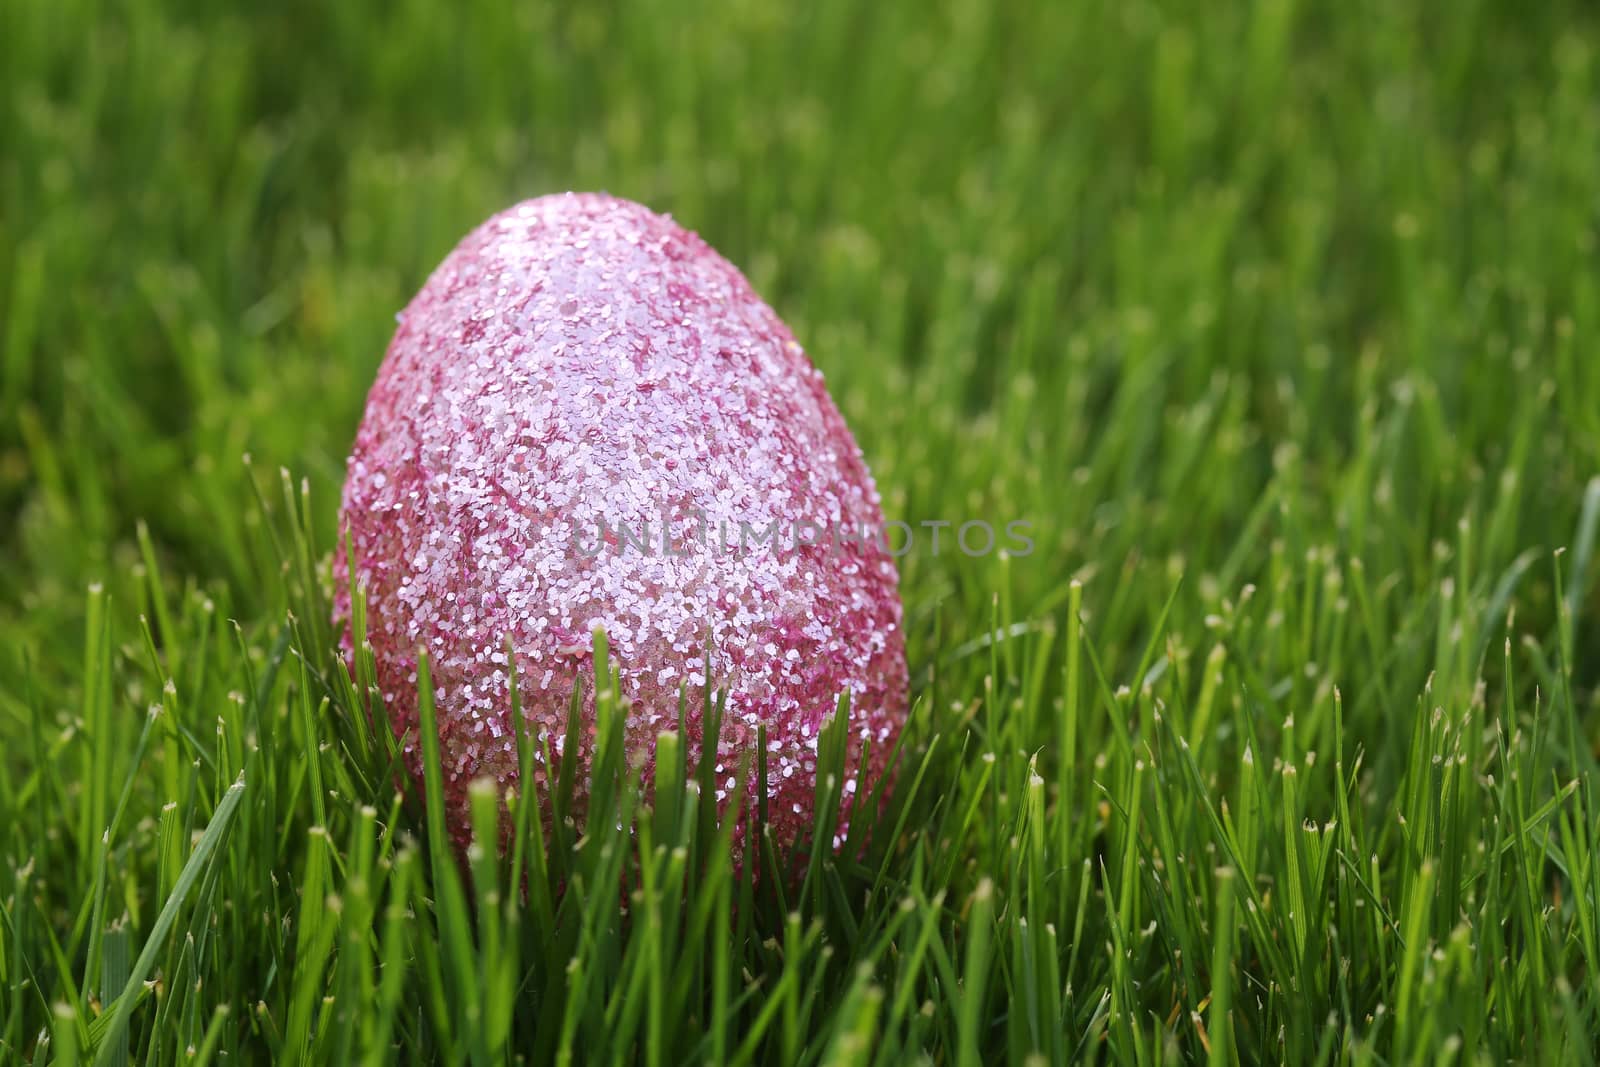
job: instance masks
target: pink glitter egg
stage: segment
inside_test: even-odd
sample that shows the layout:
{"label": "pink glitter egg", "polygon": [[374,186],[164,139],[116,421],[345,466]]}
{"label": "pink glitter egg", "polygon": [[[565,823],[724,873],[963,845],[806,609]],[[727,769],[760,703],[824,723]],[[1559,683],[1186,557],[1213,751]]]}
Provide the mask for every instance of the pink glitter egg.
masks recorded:
{"label": "pink glitter egg", "polygon": [[[605,195],[569,194],[528,201],[487,220],[449,254],[404,312],[371,392],[349,462],[341,509],[357,584],[364,588],[379,689],[397,732],[413,731],[405,759],[420,781],[416,651],[426,649],[435,685],[447,816],[456,839],[467,840],[467,784],[481,776],[519,785],[506,641],[510,639],[529,736],[561,754],[574,684],[589,692],[578,756],[579,812],[594,741],[593,630],[604,628],[621,681],[629,753],[649,778],[657,736],[678,724],[680,692],[687,694],[686,749],[699,758],[705,685],[727,691],[717,759],[717,800],[725,809],[742,763],[753,768],[743,790],[754,807],[756,758],[765,758],[773,839],[786,848],[812,823],[819,730],[843,692],[850,696],[844,809],[878,781],[906,715],[907,676],[896,570],[883,541],[880,500],[857,445],[800,344],[736,269],[691,232],[637,204]],[[537,762],[531,788],[546,814],[556,770]],[[350,577],[340,572],[335,611],[348,629]],[[767,752],[758,753],[758,727],[766,726]]]}

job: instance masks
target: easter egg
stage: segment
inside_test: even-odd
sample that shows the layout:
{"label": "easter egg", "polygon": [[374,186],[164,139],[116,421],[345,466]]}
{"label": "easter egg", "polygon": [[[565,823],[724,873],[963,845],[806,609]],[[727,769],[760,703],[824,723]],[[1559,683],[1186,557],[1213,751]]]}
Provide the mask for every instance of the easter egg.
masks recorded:
{"label": "easter egg", "polygon": [[[820,374],[788,329],[732,264],[670,218],[609,195],[568,194],[527,201],[485,221],[447,256],[405,310],[370,393],[349,461],[340,510],[351,567],[337,566],[336,614],[350,656],[351,588],[363,591],[378,691],[398,736],[410,731],[404,758],[419,781],[418,652],[425,649],[434,683],[447,822],[459,842],[467,840],[467,785],[487,776],[548,808],[561,761],[575,757],[579,819],[595,743],[594,632],[603,629],[620,682],[628,756],[648,782],[658,736],[682,723],[691,765],[714,743],[718,803],[743,794],[753,810],[764,761],[770,829],[779,848],[790,847],[814,819],[819,730],[848,694],[847,758],[841,818],[878,782],[906,714],[907,675],[896,574],[874,481]],[[532,783],[521,783],[510,687],[514,675],[535,758]],[[708,689],[726,701],[719,737],[702,736]],[[585,694],[569,753],[568,710],[575,686]]]}

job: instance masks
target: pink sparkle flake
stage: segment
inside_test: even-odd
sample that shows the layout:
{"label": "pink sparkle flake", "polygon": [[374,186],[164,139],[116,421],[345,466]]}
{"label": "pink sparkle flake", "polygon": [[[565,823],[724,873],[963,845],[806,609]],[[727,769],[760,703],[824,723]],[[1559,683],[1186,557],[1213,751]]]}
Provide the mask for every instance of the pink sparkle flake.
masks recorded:
{"label": "pink sparkle flake", "polygon": [[[649,776],[657,735],[676,726],[680,687],[688,686],[687,748],[698,759],[707,654],[714,686],[729,691],[717,761],[718,801],[725,807],[743,756],[757,757],[757,727],[767,728],[768,807],[775,841],[788,847],[812,820],[819,729],[843,691],[851,693],[847,774],[864,773],[863,796],[881,773],[906,714],[907,676],[895,566],[882,542],[879,497],[854,440],[801,346],[735,268],[692,233],[640,205],[603,195],[569,194],[527,201],[481,224],[447,257],[403,314],[371,393],[349,462],[341,509],[358,582],[365,586],[379,686],[397,731],[416,728],[416,649],[426,648],[435,680],[447,812],[457,840],[467,840],[467,785],[485,775],[514,786],[519,774],[504,642],[511,640],[530,736],[560,752],[571,690],[579,678],[592,694],[592,631],[605,628],[626,700],[628,749]],[[580,784],[594,745],[592,696],[578,754]],[[336,608],[350,650],[348,576],[340,569]],[[554,770],[537,763],[532,790],[546,810]],[[420,745],[405,753],[410,771],[420,779]]]}

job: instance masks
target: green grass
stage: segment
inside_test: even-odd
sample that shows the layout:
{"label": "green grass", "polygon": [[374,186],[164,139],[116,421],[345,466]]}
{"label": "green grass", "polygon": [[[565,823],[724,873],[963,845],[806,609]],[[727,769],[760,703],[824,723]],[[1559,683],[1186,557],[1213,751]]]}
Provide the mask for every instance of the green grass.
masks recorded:
{"label": "green grass", "polygon": [[[1595,797],[1600,638],[1600,271],[1600,20],[1570,3],[994,4],[977,0],[573,6],[502,4],[0,0],[0,904],[0,1062],[128,1064],[260,1062],[1030,1063],[1588,1063],[1600,1046],[1600,808]],[[394,793],[390,737],[373,735],[334,653],[325,600],[343,458],[398,309],[465,230],[518,197],[600,187],[671,212],[737,263],[815,354],[896,518],[1033,522],[1038,550],[1022,558],[914,551],[902,565],[915,705],[893,795],[840,854],[808,849],[796,882],[734,871],[698,768],[672,738],[653,794],[639,795],[614,744],[600,757],[586,834],[517,806],[512,847],[453,858],[421,790]],[[601,732],[613,739],[617,704],[600,684]],[[481,795],[476,825],[491,831],[496,798]]]}

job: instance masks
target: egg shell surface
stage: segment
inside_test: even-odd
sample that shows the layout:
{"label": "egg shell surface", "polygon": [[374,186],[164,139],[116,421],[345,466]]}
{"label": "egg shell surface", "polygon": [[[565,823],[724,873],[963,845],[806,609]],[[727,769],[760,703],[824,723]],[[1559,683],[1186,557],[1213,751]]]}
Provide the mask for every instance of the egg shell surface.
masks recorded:
{"label": "egg shell surface", "polygon": [[[565,746],[570,693],[583,681],[575,808],[582,813],[594,740],[593,631],[603,629],[620,676],[629,756],[649,780],[658,734],[677,727],[682,693],[690,766],[700,758],[706,687],[727,692],[716,762],[717,800],[725,809],[743,759],[750,772],[743,792],[754,808],[758,759],[765,758],[771,831],[780,848],[790,846],[812,821],[819,732],[843,693],[850,695],[844,813],[877,781],[906,716],[907,674],[895,564],[885,543],[879,496],[857,445],[802,346],[735,268],[693,233],[638,204],[601,194],[564,194],[524,202],[482,223],[449,254],[403,313],[368,400],[349,461],[341,512],[356,584],[364,591],[378,689],[397,734],[410,730],[404,758],[419,782],[417,650],[426,650],[435,687],[447,820],[458,841],[468,840],[467,784],[484,776],[520,791],[507,645],[514,650],[523,714],[537,753],[532,791],[548,817],[549,796]],[[352,653],[350,575],[337,566],[336,615]]]}

